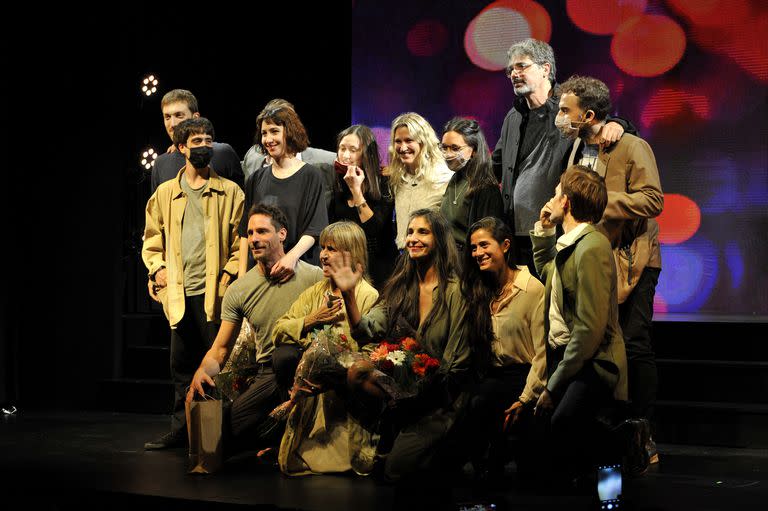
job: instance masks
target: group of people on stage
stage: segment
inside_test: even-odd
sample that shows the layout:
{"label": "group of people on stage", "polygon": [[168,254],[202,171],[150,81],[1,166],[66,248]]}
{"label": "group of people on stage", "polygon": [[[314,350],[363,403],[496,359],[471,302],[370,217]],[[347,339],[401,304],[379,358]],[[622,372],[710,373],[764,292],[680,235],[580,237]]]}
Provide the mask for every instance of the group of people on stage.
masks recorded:
{"label": "group of people on stage", "polygon": [[[187,445],[183,403],[206,393],[225,364],[246,321],[252,331],[258,369],[246,388],[226,407],[223,433],[227,452],[272,448],[282,472],[293,475],[336,472],[379,473],[392,482],[426,470],[459,468],[470,460],[477,473],[499,473],[506,462],[510,433],[517,438],[518,468],[545,469],[552,480],[571,481],[597,463],[623,461],[626,472],[639,475],[657,458],[648,423],[656,391],[656,370],[650,335],[654,293],[661,266],[656,221],[664,202],[653,152],[628,121],[613,116],[608,87],[598,79],[576,76],[557,86],[552,47],[529,38],[510,47],[506,72],[518,97],[506,117],[495,149],[491,152],[476,120],[455,117],[445,124],[440,139],[424,117],[409,111],[392,120],[388,167],[382,168],[376,139],[368,126],[354,125],[339,132],[335,153],[310,147],[304,127],[292,103],[272,99],[258,115],[256,141],[241,163],[229,145],[216,142],[212,123],[200,115],[196,99],[186,90],[169,91],[160,103],[173,147],[154,164],[142,255],[148,270],[150,296],[162,304],[171,328],[171,366],[176,395],[170,433],[144,445],[147,450]],[[440,364],[407,399],[392,399],[365,364],[355,363],[336,382],[297,387],[297,371],[320,330],[348,339],[352,350],[367,353],[381,340],[411,338]],[[303,396],[279,428],[264,428],[271,411],[298,392]]]}

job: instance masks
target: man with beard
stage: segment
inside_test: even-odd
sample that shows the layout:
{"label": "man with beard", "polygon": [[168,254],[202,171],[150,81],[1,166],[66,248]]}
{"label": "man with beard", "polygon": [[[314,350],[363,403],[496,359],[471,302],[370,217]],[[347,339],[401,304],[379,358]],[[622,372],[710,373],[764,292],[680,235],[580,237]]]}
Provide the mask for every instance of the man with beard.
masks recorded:
{"label": "man with beard", "polygon": [[244,194],[234,182],[218,176],[210,166],[213,150],[214,129],[209,119],[198,117],[183,121],[174,128],[174,143],[186,162],[174,179],[162,183],[147,202],[142,258],[148,270],[150,296],[162,304],[171,329],[171,374],[175,389],[175,398],[170,432],[157,440],[145,443],[145,449],[160,449],[183,446],[186,440],[184,398],[196,362],[211,345],[216,332],[222,296],[230,283],[237,275],[240,240],[237,231],[243,208]]}
{"label": "man with beard", "polygon": [[293,276],[284,284],[270,274],[271,269],[285,254],[283,244],[287,234],[287,218],[277,207],[259,203],[250,209],[247,231],[249,248],[256,262],[255,266],[229,288],[224,298],[221,315],[222,323],[212,347],[208,350],[194,375],[187,397],[190,402],[196,393],[202,396],[205,392],[203,385],[214,385],[213,378],[221,371],[237,339],[243,318],[247,318],[254,330],[258,373],[250,382],[249,387],[232,402],[231,408],[225,409],[224,438],[233,441],[226,449],[231,453],[260,440],[254,433],[272,409],[282,401],[275,377],[275,369],[272,364],[274,348],[272,328],[277,319],[281,318],[302,292],[323,278],[322,270],[299,259]]}
{"label": "man with beard", "polygon": [[[559,91],[555,81],[555,60],[553,49],[545,42],[533,39],[526,39],[511,46],[508,52],[508,63],[506,74],[512,82],[517,99],[504,120],[500,137],[492,156],[495,176],[503,183],[501,189],[507,224],[513,229],[518,262],[527,264],[534,274],[529,231],[538,219],[541,204],[546,202],[564,170],[562,163],[563,157],[571,145],[571,141],[562,137],[554,125],[554,119],[558,111]],[[615,119],[605,125],[599,136],[599,143],[607,145],[619,139],[625,130],[634,131],[634,127],[626,121]]]}
{"label": "man with beard", "polygon": [[[594,78],[575,76],[562,84],[559,111],[554,124],[574,143],[563,165],[580,164],[589,168],[604,178],[608,192],[608,203],[598,227],[605,232],[611,242],[617,267],[619,319],[625,342],[629,367],[629,415],[631,419],[644,421],[650,418],[657,388],[657,370],[650,336],[655,290],[661,270],[661,255],[658,237],[659,229],[655,219],[663,210],[663,197],[658,170],[653,151],[644,139],[625,133],[619,141],[607,148],[601,148],[598,143],[611,105],[608,87],[601,81]],[[651,462],[658,461],[654,443],[650,441],[648,447]],[[638,472],[644,472],[645,466],[633,469]]]}

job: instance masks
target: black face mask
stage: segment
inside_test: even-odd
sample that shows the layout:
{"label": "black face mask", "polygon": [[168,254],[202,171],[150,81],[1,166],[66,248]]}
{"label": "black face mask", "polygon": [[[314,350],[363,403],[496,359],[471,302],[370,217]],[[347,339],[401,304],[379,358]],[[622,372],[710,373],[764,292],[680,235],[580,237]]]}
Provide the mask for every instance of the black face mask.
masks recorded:
{"label": "black face mask", "polygon": [[208,166],[212,158],[213,154],[213,148],[208,146],[200,146],[198,147],[190,148],[189,160],[193,167],[197,169],[202,169]]}

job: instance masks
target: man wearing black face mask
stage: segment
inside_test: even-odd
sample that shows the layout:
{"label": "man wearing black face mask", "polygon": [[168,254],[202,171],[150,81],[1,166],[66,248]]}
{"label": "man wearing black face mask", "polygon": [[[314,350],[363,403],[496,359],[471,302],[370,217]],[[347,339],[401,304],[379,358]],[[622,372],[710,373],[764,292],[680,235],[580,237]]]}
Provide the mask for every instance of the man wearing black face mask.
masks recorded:
{"label": "man wearing black face mask", "polygon": [[217,175],[209,165],[213,154],[214,128],[208,119],[198,117],[183,121],[174,128],[174,144],[185,159],[185,165],[174,179],[161,184],[147,202],[142,258],[147,267],[151,285],[149,291],[153,299],[161,302],[171,328],[171,367],[175,390],[175,399],[170,433],[145,445],[145,449],[160,449],[183,446],[186,442],[184,403],[186,392],[198,363],[213,343],[217,331],[222,298],[230,282],[237,276],[240,240],[237,231],[244,205],[244,194],[235,183]]}

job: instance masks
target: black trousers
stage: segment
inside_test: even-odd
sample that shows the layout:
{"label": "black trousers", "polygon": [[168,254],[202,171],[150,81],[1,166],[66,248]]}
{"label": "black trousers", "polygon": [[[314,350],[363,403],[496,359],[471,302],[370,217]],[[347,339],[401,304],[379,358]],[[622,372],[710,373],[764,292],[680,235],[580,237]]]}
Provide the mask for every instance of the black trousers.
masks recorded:
{"label": "black trousers", "polygon": [[183,432],[186,428],[185,408],[184,404],[188,387],[203,357],[212,345],[218,330],[218,324],[207,320],[204,308],[204,294],[185,298],[185,314],[175,329],[171,329],[170,364],[175,393],[171,422],[171,431],[177,433]]}
{"label": "black trousers", "polygon": [[273,425],[278,427],[266,427],[267,418],[270,412],[282,402],[271,363],[262,364],[248,389],[235,399],[229,407],[225,408],[225,424],[229,424],[229,430],[224,432],[227,455],[233,454],[239,451],[273,444],[282,434],[285,424]]}
{"label": "black trousers", "polygon": [[656,396],[658,381],[656,362],[651,339],[651,329],[655,291],[661,269],[655,268],[645,268],[642,273],[636,286],[625,302],[619,305],[619,319],[625,343],[628,362],[628,369],[629,413],[633,418],[650,418],[652,414],[652,409]]}
{"label": "black trousers", "polygon": [[599,410],[610,405],[613,401],[611,389],[599,378],[590,361],[586,361],[584,367],[574,377],[558,400],[550,420],[550,430],[552,441],[553,454],[556,461],[552,466],[561,468],[561,474],[570,477],[601,463],[619,463],[621,454],[617,450],[613,440],[606,437],[605,430],[598,425],[596,418]]}
{"label": "black trousers", "polygon": [[503,411],[517,401],[525,386],[527,377],[530,370],[530,364],[513,364],[505,367],[491,368],[482,380],[470,386],[469,390],[470,396],[467,420],[463,422],[467,446],[469,450],[469,456],[472,461],[478,461],[485,457],[486,452],[490,445],[489,460],[493,462],[502,462],[500,443],[502,439],[502,429],[504,418]]}
{"label": "black trousers", "polygon": [[299,345],[287,344],[276,347],[272,356],[272,365],[279,393],[284,400],[288,399],[290,390],[293,386],[296,370],[303,353],[303,351]]}

